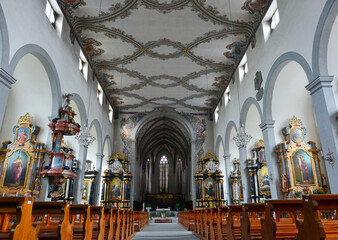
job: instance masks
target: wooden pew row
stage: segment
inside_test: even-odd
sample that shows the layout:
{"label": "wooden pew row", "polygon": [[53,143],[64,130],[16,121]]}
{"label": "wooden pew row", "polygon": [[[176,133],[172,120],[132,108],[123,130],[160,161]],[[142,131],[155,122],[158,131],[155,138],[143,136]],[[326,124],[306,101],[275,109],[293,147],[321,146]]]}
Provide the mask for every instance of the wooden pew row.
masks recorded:
{"label": "wooden pew row", "polygon": [[[134,228],[136,224],[134,220],[135,216],[133,211],[129,210],[104,209],[103,207],[92,207],[88,205],[81,205],[58,202],[33,202],[32,198],[12,197],[2,197],[0,200],[0,239],[46,239],[50,240],[57,239],[69,240],[74,239],[97,239],[101,240],[106,239],[114,240],[131,239],[135,234]],[[149,217],[148,213],[139,212],[137,225],[142,229],[148,224]]]}
{"label": "wooden pew row", "polygon": [[142,231],[144,227],[148,225],[149,223],[149,214],[148,212],[138,211],[134,211],[134,230],[135,232]]}
{"label": "wooden pew row", "polygon": [[[198,209],[194,211],[194,223],[193,234],[199,238],[207,240],[212,239],[220,240],[231,239],[265,239],[269,240],[274,239],[292,239],[309,240],[338,239],[338,195],[319,195],[303,196],[303,200],[298,199],[284,200],[269,200],[264,203],[243,204],[242,206],[233,206],[203,209]],[[178,213],[180,224],[188,230],[189,211]]]}

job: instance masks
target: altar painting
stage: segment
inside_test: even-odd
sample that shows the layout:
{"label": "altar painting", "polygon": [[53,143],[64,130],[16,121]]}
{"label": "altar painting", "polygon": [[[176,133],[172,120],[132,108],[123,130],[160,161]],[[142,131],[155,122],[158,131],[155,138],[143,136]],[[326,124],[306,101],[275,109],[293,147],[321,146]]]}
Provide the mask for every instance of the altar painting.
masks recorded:
{"label": "altar painting", "polygon": [[301,149],[300,149],[296,151],[292,157],[292,159],[294,174],[295,184],[298,185],[311,185],[315,184],[314,181],[314,177],[311,158],[308,153]]}
{"label": "altar painting", "polygon": [[121,198],[121,192],[122,182],[120,178],[114,178],[111,183],[111,189],[110,193],[111,191],[110,199],[113,200],[120,200]]}
{"label": "altar painting", "polygon": [[265,166],[260,169],[259,169],[257,173],[258,177],[259,185],[259,193],[262,195],[266,195],[270,196],[271,195],[270,190],[270,186],[268,170],[267,166]]}
{"label": "altar painting", "polygon": [[6,168],[4,181],[3,186],[14,187],[25,186],[25,182],[29,161],[30,157],[28,156],[26,152],[20,149],[16,151],[8,158],[8,159]]}
{"label": "altar painting", "polygon": [[215,197],[215,183],[213,179],[209,177],[210,178],[207,178],[204,182],[204,188],[205,194],[205,198],[210,199],[214,199]]}
{"label": "altar painting", "polygon": [[27,141],[29,139],[30,133],[30,129],[27,127],[21,127],[17,130],[17,134],[16,139],[19,143],[23,143]]}
{"label": "altar painting", "polygon": [[294,128],[290,131],[291,133],[291,137],[292,141],[296,142],[294,143],[299,143],[303,141],[304,139],[303,133],[301,129],[299,128]]}

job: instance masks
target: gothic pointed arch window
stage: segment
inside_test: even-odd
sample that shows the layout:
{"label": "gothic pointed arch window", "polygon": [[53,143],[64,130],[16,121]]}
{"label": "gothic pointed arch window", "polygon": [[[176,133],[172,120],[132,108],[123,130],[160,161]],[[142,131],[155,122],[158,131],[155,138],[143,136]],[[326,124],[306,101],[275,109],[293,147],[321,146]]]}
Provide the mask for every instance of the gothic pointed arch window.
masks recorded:
{"label": "gothic pointed arch window", "polygon": [[168,160],[166,156],[162,156],[160,162],[160,192],[163,193],[168,193],[168,181],[169,165]]}

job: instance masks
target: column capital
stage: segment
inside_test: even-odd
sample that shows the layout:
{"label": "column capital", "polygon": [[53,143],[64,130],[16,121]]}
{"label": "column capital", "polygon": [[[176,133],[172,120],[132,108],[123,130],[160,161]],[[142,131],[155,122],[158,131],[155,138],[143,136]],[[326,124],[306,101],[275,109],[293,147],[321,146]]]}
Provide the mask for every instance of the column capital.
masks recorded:
{"label": "column capital", "polygon": [[312,95],[322,88],[332,88],[332,84],[331,84],[334,78],[333,76],[319,76],[313,80],[307,85],[305,87],[310,93]]}
{"label": "column capital", "polygon": [[269,128],[273,128],[274,126],[275,121],[273,120],[266,120],[262,122],[259,126],[261,129],[263,131]]}
{"label": "column capital", "polygon": [[16,81],[16,79],[8,73],[2,68],[0,68],[0,83],[7,87],[9,89],[11,89],[11,85],[15,83]]}
{"label": "column capital", "polygon": [[223,156],[224,160],[229,159],[230,159],[231,155],[232,154],[224,154]]}

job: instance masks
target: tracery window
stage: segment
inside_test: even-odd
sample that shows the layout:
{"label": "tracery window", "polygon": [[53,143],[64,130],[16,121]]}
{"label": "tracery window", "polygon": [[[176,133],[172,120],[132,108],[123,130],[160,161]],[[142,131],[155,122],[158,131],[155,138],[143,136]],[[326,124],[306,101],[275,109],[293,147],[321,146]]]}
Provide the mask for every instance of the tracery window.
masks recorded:
{"label": "tracery window", "polygon": [[160,162],[160,167],[159,165],[160,171],[160,192],[163,193],[168,193],[168,181],[169,165],[168,160],[166,156],[162,156]]}

